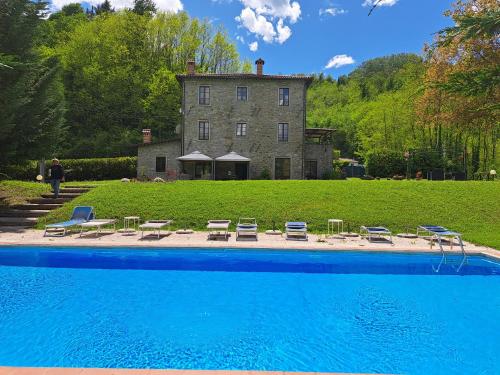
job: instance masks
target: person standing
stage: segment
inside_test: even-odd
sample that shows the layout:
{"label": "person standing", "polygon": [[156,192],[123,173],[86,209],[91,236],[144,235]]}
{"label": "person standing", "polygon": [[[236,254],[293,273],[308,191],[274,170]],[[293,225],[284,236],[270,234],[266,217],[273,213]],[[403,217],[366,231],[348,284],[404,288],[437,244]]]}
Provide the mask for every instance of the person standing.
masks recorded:
{"label": "person standing", "polygon": [[54,194],[54,199],[57,199],[59,195],[60,185],[61,182],[64,182],[64,170],[58,159],[54,158],[53,160],[52,158],[52,166],[51,166],[49,171],[50,175],[51,184]]}

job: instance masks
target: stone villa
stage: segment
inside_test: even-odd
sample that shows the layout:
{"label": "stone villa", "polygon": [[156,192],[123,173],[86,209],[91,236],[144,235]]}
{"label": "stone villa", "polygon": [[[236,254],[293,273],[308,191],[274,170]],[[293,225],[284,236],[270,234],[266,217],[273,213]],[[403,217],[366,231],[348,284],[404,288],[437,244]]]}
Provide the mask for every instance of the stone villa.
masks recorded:
{"label": "stone villa", "polygon": [[275,179],[316,179],[332,171],[332,160],[331,129],[306,128],[306,90],[313,79],[300,75],[263,75],[264,60],[256,60],[256,74],[196,74],[193,60],[188,63],[187,74],[176,75],[182,89],[182,122],[178,130],[178,138],[154,143],[149,129],[143,129],[144,142],[138,149],[138,176],[152,178],[173,175],[183,179],[260,179],[265,177]]}

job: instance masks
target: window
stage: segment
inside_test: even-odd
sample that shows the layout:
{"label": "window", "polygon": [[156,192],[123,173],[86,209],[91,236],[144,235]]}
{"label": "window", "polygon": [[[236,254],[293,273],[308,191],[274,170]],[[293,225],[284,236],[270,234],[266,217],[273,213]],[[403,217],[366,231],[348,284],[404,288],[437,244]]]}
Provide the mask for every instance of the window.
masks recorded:
{"label": "window", "polygon": [[290,179],[290,158],[276,158],[275,161],[275,179]]}
{"label": "window", "polygon": [[242,137],[246,136],[247,130],[247,124],[245,123],[237,123],[236,126],[236,136],[241,137]]}
{"label": "window", "polygon": [[288,123],[279,123],[278,126],[278,141],[281,142],[288,142]]}
{"label": "window", "polygon": [[306,160],[305,163],[305,178],[308,179],[317,179],[317,160]]}
{"label": "window", "polygon": [[166,157],[156,157],[156,172],[166,172]]}
{"label": "window", "polygon": [[199,104],[202,105],[210,105],[210,87],[208,86],[200,86],[199,89]]}
{"label": "window", "polygon": [[282,106],[289,106],[289,88],[280,88],[279,91],[279,105]]}
{"label": "window", "polygon": [[199,121],[199,140],[209,140],[209,122],[207,121]]}
{"label": "window", "polygon": [[237,87],[237,100],[240,101],[247,101],[248,96],[247,93],[247,87]]}

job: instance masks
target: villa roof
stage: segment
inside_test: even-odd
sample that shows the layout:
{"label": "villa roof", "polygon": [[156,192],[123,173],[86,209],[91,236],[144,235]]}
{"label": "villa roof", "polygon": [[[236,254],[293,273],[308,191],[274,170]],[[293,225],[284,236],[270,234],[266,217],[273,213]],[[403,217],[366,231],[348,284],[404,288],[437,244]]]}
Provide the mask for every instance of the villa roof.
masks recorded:
{"label": "villa roof", "polygon": [[298,75],[270,75],[264,74],[260,75],[252,73],[197,73],[195,74],[180,74],[176,75],[177,80],[182,81],[186,79],[209,79],[213,78],[224,79],[248,79],[271,80],[302,80],[307,82],[308,84],[312,82],[313,78],[309,76],[297,74]]}
{"label": "villa roof", "polygon": [[213,159],[206,155],[205,155],[198,151],[193,151],[193,152],[187,155],[182,156],[177,158],[177,160],[184,161],[213,161]]}
{"label": "villa roof", "polygon": [[252,160],[248,158],[240,155],[235,152],[231,152],[223,156],[215,158],[216,161],[231,162],[248,162]]}

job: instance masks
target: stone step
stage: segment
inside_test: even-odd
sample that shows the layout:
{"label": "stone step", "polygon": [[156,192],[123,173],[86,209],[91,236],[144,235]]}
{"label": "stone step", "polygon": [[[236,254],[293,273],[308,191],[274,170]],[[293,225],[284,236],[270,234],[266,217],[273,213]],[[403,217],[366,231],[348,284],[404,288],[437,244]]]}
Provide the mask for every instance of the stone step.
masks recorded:
{"label": "stone step", "polygon": [[0,232],[19,233],[21,233],[32,228],[32,226],[4,226],[0,225]]}
{"label": "stone step", "polygon": [[0,217],[38,217],[43,216],[49,213],[50,211],[51,210],[35,209],[0,209]]}
{"label": "stone step", "polygon": [[0,226],[18,226],[31,227],[35,226],[38,220],[38,218],[30,217],[0,217]]}
{"label": "stone step", "polygon": [[77,189],[92,189],[96,187],[95,185],[64,185],[63,189],[64,188]]}
{"label": "stone step", "polygon": [[[59,198],[64,198],[73,199],[81,195],[82,194],[76,193],[60,193],[59,196]],[[53,198],[53,194],[41,194],[42,198]]]}
{"label": "stone step", "polygon": [[91,190],[92,189],[86,188],[66,188],[66,187],[60,189],[60,193],[81,193],[79,194],[85,193]]}
{"label": "stone step", "polygon": [[58,199],[50,198],[35,198],[29,200],[30,203],[41,204],[48,204],[63,203],[68,202],[72,200],[71,198],[56,198]]}
{"label": "stone step", "polygon": [[58,208],[62,206],[63,205],[59,203],[48,204],[44,204],[26,203],[28,204],[24,204],[12,206],[13,209],[22,210],[52,210]]}

